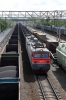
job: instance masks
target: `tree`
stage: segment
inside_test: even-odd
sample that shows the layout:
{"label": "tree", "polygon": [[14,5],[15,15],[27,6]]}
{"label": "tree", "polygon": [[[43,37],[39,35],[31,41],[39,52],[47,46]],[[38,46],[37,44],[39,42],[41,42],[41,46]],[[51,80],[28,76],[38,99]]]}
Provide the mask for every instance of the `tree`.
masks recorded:
{"label": "tree", "polygon": [[11,22],[7,20],[4,20],[0,19],[0,25],[1,31],[5,30],[7,27],[11,25]]}

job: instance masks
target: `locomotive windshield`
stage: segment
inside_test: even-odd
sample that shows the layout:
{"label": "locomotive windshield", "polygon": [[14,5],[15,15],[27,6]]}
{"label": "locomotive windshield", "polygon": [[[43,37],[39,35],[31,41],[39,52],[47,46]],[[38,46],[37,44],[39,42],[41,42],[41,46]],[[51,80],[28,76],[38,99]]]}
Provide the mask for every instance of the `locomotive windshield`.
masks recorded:
{"label": "locomotive windshield", "polygon": [[42,58],[48,58],[49,57],[48,54],[42,54]]}
{"label": "locomotive windshield", "polygon": [[36,58],[48,58],[49,56],[49,54],[47,53],[34,53],[33,57]]}
{"label": "locomotive windshield", "polygon": [[34,54],[34,58],[40,58],[41,56],[41,54]]}

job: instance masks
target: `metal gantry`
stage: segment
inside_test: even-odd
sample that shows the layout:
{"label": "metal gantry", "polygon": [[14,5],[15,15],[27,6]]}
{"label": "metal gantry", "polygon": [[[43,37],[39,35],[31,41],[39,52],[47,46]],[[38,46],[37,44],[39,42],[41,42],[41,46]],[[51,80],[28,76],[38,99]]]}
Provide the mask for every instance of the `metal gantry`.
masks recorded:
{"label": "metal gantry", "polygon": [[64,19],[66,18],[66,10],[56,10],[54,11],[0,11],[0,18],[11,18],[9,19],[16,18],[29,19],[44,19],[48,18],[53,19],[58,19],[56,18],[60,19],[60,17]]}

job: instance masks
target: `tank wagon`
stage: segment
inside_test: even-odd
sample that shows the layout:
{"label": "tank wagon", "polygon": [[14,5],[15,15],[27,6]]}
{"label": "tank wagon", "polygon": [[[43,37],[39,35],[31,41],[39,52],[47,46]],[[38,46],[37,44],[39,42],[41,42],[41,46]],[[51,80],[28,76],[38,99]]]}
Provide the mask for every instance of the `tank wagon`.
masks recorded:
{"label": "tank wagon", "polygon": [[66,70],[66,43],[60,43],[56,49],[57,60],[60,65]]}
{"label": "tank wagon", "polygon": [[[50,67],[50,53],[48,49],[46,48],[46,44],[45,43],[41,43],[34,35],[28,34],[31,32],[26,33],[26,31],[23,31],[23,33],[25,40],[26,48],[28,55],[29,60],[31,65],[31,67],[35,74],[36,73],[47,73],[49,71]],[[25,29],[27,28],[23,29],[24,27],[22,27],[23,30],[27,30]]]}
{"label": "tank wagon", "polygon": [[19,100],[19,85],[20,79],[19,76],[20,78],[19,73],[19,53],[18,42],[15,41],[18,41],[18,37],[17,39],[18,35],[17,31],[18,29],[18,25],[16,25],[15,29],[10,39],[9,40],[8,44],[7,44],[5,49],[3,53],[2,55],[1,53],[0,67],[0,99],[3,100]]}

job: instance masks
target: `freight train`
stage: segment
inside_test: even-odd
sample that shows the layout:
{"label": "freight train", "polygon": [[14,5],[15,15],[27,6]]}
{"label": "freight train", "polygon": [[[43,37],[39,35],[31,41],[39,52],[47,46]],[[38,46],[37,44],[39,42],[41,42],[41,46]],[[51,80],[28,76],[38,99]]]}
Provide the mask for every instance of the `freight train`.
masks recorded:
{"label": "freight train", "polygon": [[[19,86],[20,78],[19,74],[20,76],[19,71],[19,55],[18,40],[18,25],[16,25],[14,29],[15,30],[10,31],[12,32],[8,34],[10,34],[9,40],[4,50],[3,51],[3,52],[0,56],[1,56],[0,59],[0,99],[3,100],[19,100]],[[8,39],[7,37],[6,39]]]}
{"label": "freight train", "polygon": [[60,34],[66,36],[66,28],[63,26],[59,27],[61,26],[56,27],[58,26],[50,25],[52,26],[45,25],[41,25],[35,24],[37,25],[33,25],[34,27],[42,30],[52,32],[52,34],[56,33],[57,35],[57,31],[59,34],[59,28],[60,30]]}
{"label": "freight train", "polygon": [[35,32],[32,32],[40,41],[46,43],[46,47],[50,50],[51,59],[52,57],[53,61],[58,62],[65,71],[66,69],[66,43],[65,42],[61,43],[58,44],[58,41],[51,39],[51,40],[46,38],[46,36],[44,34],[40,33],[40,35],[37,31],[33,31]]}
{"label": "freight train", "polygon": [[35,72],[33,73],[47,73],[50,69],[50,51],[46,48],[46,44],[45,43],[41,43],[35,36],[30,34],[30,32],[25,32],[28,30],[23,26],[21,25],[24,38],[25,38],[25,44],[28,55],[32,70]]}
{"label": "freight train", "polygon": [[[26,49],[29,55],[28,56],[29,56],[29,59],[30,59],[31,63],[32,64],[31,58],[30,58],[30,53],[29,50],[32,52],[35,49],[35,51],[37,50],[35,48],[33,48],[33,46],[31,46],[35,44],[36,45],[38,42],[41,41],[42,44],[44,42],[44,45],[46,45],[47,48],[48,48],[49,51],[51,52],[49,54],[50,54],[50,56],[52,56],[52,57],[54,61],[57,61],[61,65],[62,68],[64,68],[64,70],[66,70],[66,43],[63,42],[63,43],[60,43],[58,44],[58,41],[56,41],[52,39],[51,40],[47,38],[46,37],[44,34],[40,34],[36,31],[33,30],[33,31],[30,32],[33,33],[34,36],[31,36],[34,37],[34,41],[32,39],[30,34],[26,34],[25,38],[26,40],[25,41],[26,41]],[[28,37],[28,35],[30,36]],[[36,36],[35,38],[34,36]],[[40,40],[38,41],[38,39]],[[30,47],[30,50],[29,47]],[[36,37],[38,37],[36,38]],[[33,44],[31,45],[31,44]],[[50,62],[50,60],[49,61]],[[49,69],[51,69],[49,68]],[[25,35],[25,34],[24,34]],[[26,37],[27,36],[27,37]],[[32,42],[31,42],[32,41]],[[35,42],[34,42],[35,41]],[[37,45],[38,46],[38,45]],[[35,47],[35,46],[34,46]],[[41,49],[40,49],[41,50]],[[45,64],[45,63],[44,63]],[[35,71],[35,70],[34,71]]]}

